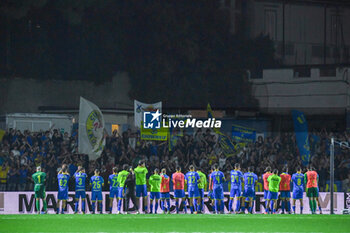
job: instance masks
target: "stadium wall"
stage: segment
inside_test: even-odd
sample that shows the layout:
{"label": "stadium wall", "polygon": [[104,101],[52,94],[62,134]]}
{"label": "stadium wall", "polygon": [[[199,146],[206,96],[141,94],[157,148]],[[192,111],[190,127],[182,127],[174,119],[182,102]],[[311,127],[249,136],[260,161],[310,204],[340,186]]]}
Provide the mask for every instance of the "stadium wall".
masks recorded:
{"label": "stadium wall", "polygon": [[128,95],[130,88],[129,78],[127,73],[117,73],[112,79],[112,80],[101,85],[96,85],[92,82],[81,80],[45,80],[47,81],[20,78],[6,79],[0,79],[0,113],[37,113],[40,106],[52,106],[65,109],[75,109],[79,108],[80,95],[93,102],[102,109],[104,108],[123,109],[127,108],[132,110],[133,106],[133,102]]}
{"label": "stadium wall", "polygon": [[299,67],[274,69],[264,69],[262,77],[258,79],[251,78],[253,96],[259,101],[260,111],[265,113],[276,114],[289,115],[291,109],[298,109],[308,115],[344,115],[346,110],[350,105],[350,99],[349,95],[350,89],[348,83],[350,76],[349,72],[350,67],[333,67],[327,68],[333,74],[323,74],[324,67],[310,67],[301,68],[306,72],[301,72]]}
{"label": "stadium wall", "polygon": [[[290,65],[321,64],[326,64],[345,63],[349,62],[349,52],[347,48],[350,43],[350,27],[346,26],[346,22],[350,22],[350,9],[348,1],[316,1],[312,0],[296,1],[247,0],[240,0],[242,3],[238,5],[233,5],[235,11],[241,12],[241,14],[233,13],[233,15],[241,15],[247,17],[244,19],[247,24],[247,32],[250,37],[254,38],[262,34],[267,35],[273,40],[276,48],[276,58],[281,59],[283,64]],[[241,10],[238,6],[246,6]]]}
{"label": "stadium wall", "polygon": [[[0,192],[0,214],[35,214],[35,201],[34,192]],[[350,193],[346,193],[336,192],[334,195],[334,208],[336,214],[341,214],[343,209],[350,207]],[[55,211],[57,200],[57,192],[47,192],[46,195],[48,213],[53,214]],[[320,192],[320,203],[324,214],[330,214],[330,194],[325,192]],[[258,214],[264,212],[264,205],[263,192],[256,192],[256,200],[253,211]],[[69,198],[67,204],[67,209],[66,213],[72,214],[74,209],[74,192],[69,192]],[[107,214],[107,209],[109,205],[109,192],[103,192],[103,212]],[[205,204],[204,207],[204,213],[208,214],[212,210],[206,191],[204,200]],[[305,192],[303,201],[304,207],[304,212],[306,215],[310,213],[308,201]],[[229,192],[225,192],[225,213],[228,213]],[[175,200],[172,191],[171,194],[171,213],[175,213]],[[90,196],[91,192],[87,192],[87,210],[91,210],[91,205]],[[136,211],[131,202],[130,205],[130,212],[135,213]],[[297,203],[297,213],[299,213],[299,201]],[[116,210],[116,200],[112,209]],[[183,211],[183,206],[181,206],[179,211]],[[159,207],[158,213],[162,213]],[[88,214],[90,211],[87,211]]]}

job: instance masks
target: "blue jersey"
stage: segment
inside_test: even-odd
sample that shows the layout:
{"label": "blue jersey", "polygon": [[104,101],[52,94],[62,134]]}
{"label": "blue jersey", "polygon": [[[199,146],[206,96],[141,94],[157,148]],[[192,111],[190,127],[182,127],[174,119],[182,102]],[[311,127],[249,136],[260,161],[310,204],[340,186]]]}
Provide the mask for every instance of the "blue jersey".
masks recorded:
{"label": "blue jersey", "polygon": [[240,171],[236,170],[232,170],[230,173],[231,181],[231,188],[236,188],[234,189],[240,188],[242,183],[243,173]]}
{"label": "blue jersey", "polygon": [[244,185],[245,189],[253,189],[255,188],[255,184],[258,179],[257,175],[254,173],[249,172],[245,173],[243,177],[244,179]]}
{"label": "blue jersey", "polygon": [[102,191],[102,187],[104,184],[104,179],[100,176],[92,176],[90,180],[90,184],[92,187],[92,192],[100,192]]}
{"label": "blue jersey", "polygon": [[190,188],[197,187],[198,189],[198,181],[200,178],[198,173],[194,171],[192,172],[188,172],[185,177],[185,180],[186,178],[188,188]]}
{"label": "blue jersey", "polygon": [[75,180],[75,191],[85,191],[85,183],[87,176],[87,174],[85,173],[77,172],[74,174]]}
{"label": "blue jersey", "polygon": [[70,176],[71,175],[65,173],[63,174],[58,174],[57,178],[58,178],[59,191],[68,191],[68,183]]}
{"label": "blue jersey", "polygon": [[108,179],[108,183],[110,184],[110,191],[117,191],[119,186],[118,181],[117,183],[118,174],[111,174]]}
{"label": "blue jersey", "polygon": [[292,177],[293,187],[293,193],[296,190],[303,190],[304,188],[304,174],[300,173],[295,173],[295,175],[294,173]]}
{"label": "blue jersey", "polygon": [[221,186],[223,184],[224,180],[224,174],[220,171],[214,171],[211,175],[211,179],[213,183],[214,188],[216,186]]}

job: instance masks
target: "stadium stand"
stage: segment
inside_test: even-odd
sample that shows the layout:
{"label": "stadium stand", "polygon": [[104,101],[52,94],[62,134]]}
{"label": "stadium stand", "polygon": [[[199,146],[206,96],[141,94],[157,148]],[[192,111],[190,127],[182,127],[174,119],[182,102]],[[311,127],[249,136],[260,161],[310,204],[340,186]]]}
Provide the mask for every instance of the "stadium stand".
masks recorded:
{"label": "stadium stand", "polygon": [[[281,133],[274,137],[259,138],[254,144],[249,144],[237,151],[235,156],[227,157],[223,154],[217,140],[217,135],[209,130],[204,132],[200,131],[192,135],[185,133],[177,142],[174,148],[169,152],[168,142],[154,142],[140,140],[139,133],[128,130],[120,134],[116,131],[106,138],[105,150],[99,159],[95,161],[89,161],[87,155],[78,154],[77,139],[77,131],[70,134],[61,132],[55,129],[51,131],[41,132],[18,131],[10,128],[5,134],[0,145],[0,190],[16,191],[33,190],[33,184],[31,176],[37,166],[42,166],[48,176],[47,190],[57,190],[57,168],[63,164],[67,164],[71,175],[76,171],[78,165],[84,166],[87,170],[88,175],[92,175],[95,167],[100,167],[102,176],[107,179],[115,165],[129,164],[136,167],[139,160],[144,160],[149,171],[152,171],[155,167],[166,168],[169,173],[174,172],[177,164],[182,167],[183,171],[187,171],[190,164],[194,164],[207,174],[212,164],[217,163],[227,176],[234,163],[240,163],[243,170],[249,166],[255,166],[255,171],[259,176],[259,182],[255,190],[261,191],[261,175],[267,164],[280,170],[287,165],[291,173],[295,171],[295,167],[302,164],[298,153],[294,133]],[[323,130],[319,132],[312,132],[310,138],[310,150],[312,155],[311,162],[316,168],[320,177],[320,191],[326,191],[329,187],[329,139],[332,135],[344,141],[350,141],[350,136],[345,133],[331,134]],[[350,191],[350,160],[347,150],[335,149],[335,181],[337,191]],[[229,184],[225,184],[225,191],[229,190]],[[69,190],[73,190],[73,184]]]}

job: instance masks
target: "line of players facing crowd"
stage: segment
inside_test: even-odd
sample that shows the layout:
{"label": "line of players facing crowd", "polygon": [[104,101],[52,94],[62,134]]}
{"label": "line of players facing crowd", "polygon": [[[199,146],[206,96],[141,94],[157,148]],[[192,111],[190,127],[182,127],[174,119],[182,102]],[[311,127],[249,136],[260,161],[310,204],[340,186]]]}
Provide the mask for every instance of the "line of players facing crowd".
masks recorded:
{"label": "line of players facing crowd", "polygon": [[[280,198],[282,202],[282,214],[286,211],[291,214],[290,197],[290,184],[293,183],[293,213],[296,213],[295,204],[298,199],[300,202],[300,213],[303,213],[303,201],[304,183],[306,186],[306,190],[309,201],[311,212],[316,214],[316,202],[318,202],[320,213],[322,213],[318,199],[318,175],[313,167],[309,167],[306,173],[302,175],[302,170],[299,166],[296,173],[292,176],[288,174],[288,168],[284,168],[283,172],[278,177],[278,170],[267,167],[262,177],[264,184],[265,214],[271,213],[276,214],[278,194],[280,191]],[[125,199],[126,211],[128,211],[130,200],[132,201],[137,210],[139,210],[140,198],[143,197],[143,209],[146,214],[148,211],[148,196],[146,178],[148,172],[144,162],[140,161],[138,166],[134,169],[125,164],[122,171],[118,172],[117,167],[113,168],[113,174],[109,175],[108,182],[110,189],[110,203],[109,210],[112,214],[113,201],[117,198],[117,214],[121,213],[122,200]],[[192,164],[185,176],[181,171],[181,167],[177,167],[171,178],[173,185],[176,209],[176,213],[179,213],[179,203],[183,204],[185,213],[187,213],[187,208],[185,194],[185,182],[187,185],[188,197],[190,201],[190,212],[194,214],[203,212],[204,200],[204,190],[208,183],[206,175],[198,169],[195,172],[195,168]],[[235,163],[235,169],[230,172],[231,185],[229,205],[229,211],[232,213],[245,213],[246,208],[251,214],[255,198],[255,185],[258,179],[257,175],[253,171],[253,167],[249,167],[247,172],[243,174],[240,170],[240,165]],[[169,213],[170,207],[170,178],[166,173],[166,169],[162,168],[160,175],[158,169],[155,169],[153,174],[149,177],[150,193],[150,206],[149,213],[157,213],[159,200],[161,200],[161,208],[164,213]],[[218,165],[214,164],[208,178],[209,178],[209,191],[208,195],[214,208],[214,213],[224,213],[224,192],[223,185],[225,178],[224,173],[218,170]],[[75,181],[75,213],[78,213],[79,205],[79,199],[82,199],[82,213],[85,214],[86,182],[87,175],[84,168],[79,167],[74,175]],[[58,173],[58,199],[56,213],[60,214],[60,202],[62,202],[61,211],[63,215],[68,197],[68,183],[70,176],[66,165],[63,165],[61,170]],[[100,172],[97,168],[94,175],[90,179],[91,190],[92,212],[94,215],[96,207],[96,200],[102,214],[102,186],[104,186],[104,179],[100,176]],[[45,188],[45,183],[46,175],[39,166],[32,177],[35,184],[34,189],[35,193],[37,210],[40,210],[40,198],[43,202],[43,208],[42,213],[46,213]],[[235,201],[236,209],[232,208]],[[242,183],[244,188],[242,193]]]}

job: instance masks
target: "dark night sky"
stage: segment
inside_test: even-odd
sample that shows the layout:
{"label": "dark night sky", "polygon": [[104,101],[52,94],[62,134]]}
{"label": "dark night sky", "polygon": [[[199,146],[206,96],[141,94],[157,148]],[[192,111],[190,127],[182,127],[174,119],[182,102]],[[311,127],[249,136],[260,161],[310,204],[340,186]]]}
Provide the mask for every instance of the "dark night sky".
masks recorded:
{"label": "dark night sky", "polygon": [[[245,78],[245,69],[260,70],[261,68],[275,65],[273,44],[268,38],[262,37],[246,40],[244,16],[241,20],[238,33],[233,35],[229,32],[230,21],[228,11],[221,9],[217,0],[203,0],[199,1],[179,0],[175,1],[163,0],[148,1],[142,0],[109,0],[105,1],[89,0],[74,1],[66,0],[49,1],[45,0],[7,0],[0,3],[0,17],[0,77],[18,76],[23,78],[48,79],[83,79],[92,81],[98,84],[110,79],[117,71],[125,71],[129,74],[132,86],[130,97],[153,101],[161,98],[167,100],[170,105],[188,104],[192,106],[205,103],[209,100],[218,105],[256,105],[256,101],[251,99],[250,87]],[[173,96],[178,96],[177,100],[171,100]],[[236,103],[232,103],[236,99],[240,99]]]}

